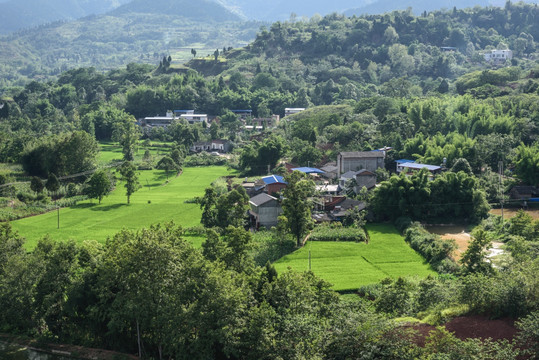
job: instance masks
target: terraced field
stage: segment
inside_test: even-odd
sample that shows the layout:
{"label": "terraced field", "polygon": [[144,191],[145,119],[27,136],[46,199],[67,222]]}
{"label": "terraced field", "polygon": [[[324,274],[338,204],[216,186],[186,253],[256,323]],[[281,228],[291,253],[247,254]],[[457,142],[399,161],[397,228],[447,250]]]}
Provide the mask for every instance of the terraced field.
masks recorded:
{"label": "terraced field", "polygon": [[[164,170],[140,171],[140,182],[143,187],[131,196],[131,204],[127,205],[123,183],[117,183],[116,189],[99,204],[94,200],[82,201],[74,207],[60,209],[60,229],[57,229],[57,211],[12,222],[13,228],[27,239],[25,246],[29,249],[33,249],[38,239],[48,234],[52,239],[63,241],[70,239],[80,242],[87,240],[95,240],[102,242],[122,228],[137,229],[158,223],[173,221],[185,227],[196,226],[200,221],[201,211],[197,204],[186,204],[184,200],[203,195],[205,188],[211,184],[217,178],[228,174],[227,167],[209,167],[186,168],[181,176],[170,178],[168,184]],[[192,240],[195,246],[200,246],[202,239],[194,238]]]}
{"label": "terraced field", "polygon": [[274,265],[279,273],[290,267],[299,271],[309,270],[309,251],[311,255],[311,270],[317,275],[333,284],[335,290],[354,290],[363,285],[377,282],[386,277],[396,278],[400,276],[417,276],[424,277],[435,273],[421,256],[411,249],[404,239],[392,225],[382,224],[368,224],[367,229],[371,238],[368,244],[360,242],[309,242],[301,249],[278,260]]}

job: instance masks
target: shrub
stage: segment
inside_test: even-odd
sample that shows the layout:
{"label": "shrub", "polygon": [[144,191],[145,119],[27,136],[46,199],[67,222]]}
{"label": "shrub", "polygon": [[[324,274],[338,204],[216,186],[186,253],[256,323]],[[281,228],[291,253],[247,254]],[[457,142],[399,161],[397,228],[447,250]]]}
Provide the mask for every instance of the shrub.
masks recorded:
{"label": "shrub", "polygon": [[436,270],[443,273],[455,271],[458,268],[450,256],[457,247],[455,242],[441,239],[438,235],[430,233],[422,227],[420,223],[415,222],[405,230],[405,239],[413,249],[420,253]]}
{"label": "shrub", "polygon": [[200,166],[223,165],[227,164],[227,158],[220,156],[213,156],[205,152],[200,153],[192,155],[187,157],[184,164],[188,167]]}
{"label": "shrub", "polygon": [[309,239],[313,241],[353,241],[358,242],[363,241],[367,241],[367,237],[364,229],[360,228],[356,228],[342,227],[337,228],[326,226],[319,226],[312,232]]}
{"label": "shrub", "polygon": [[263,230],[255,233],[253,237],[253,245],[251,253],[256,264],[260,266],[265,265],[268,261],[271,263],[288,254],[295,250],[295,241],[289,236],[284,237],[279,235],[275,230]]}
{"label": "shrub", "polygon": [[399,232],[403,233],[412,223],[412,219],[410,217],[404,216],[400,216],[402,217],[397,218],[394,223],[395,227],[397,228]]}

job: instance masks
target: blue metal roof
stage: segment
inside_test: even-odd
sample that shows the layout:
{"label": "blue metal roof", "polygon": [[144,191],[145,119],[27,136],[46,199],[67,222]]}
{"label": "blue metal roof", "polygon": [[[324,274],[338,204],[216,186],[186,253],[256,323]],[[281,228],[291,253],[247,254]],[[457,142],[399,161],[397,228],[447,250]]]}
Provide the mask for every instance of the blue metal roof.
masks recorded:
{"label": "blue metal roof", "polygon": [[235,110],[229,110],[234,113],[239,112],[252,112],[252,110],[248,109],[242,110],[244,109],[239,109]]}
{"label": "blue metal roof", "polygon": [[278,175],[272,175],[264,177],[262,179],[266,185],[277,183],[282,183],[287,184],[287,183],[282,176]]}
{"label": "blue metal roof", "polygon": [[415,163],[415,160],[403,159],[399,159],[401,160],[396,160],[396,163]]}
{"label": "blue metal roof", "polygon": [[420,164],[413,162],[415,163],[406,163],[405,167],[409,169],[416,169],[414,170],[426,168],[427,170],[432,171],[440,170],[442,168],[439,166],[424,164]]}
{"label": "blue metal roof", "polygon": [[307,174],[316,173],[317,173],[321,174],[325,172],[321,170],[316,168],[306,167],[301,167],[297,168],[293,168],[290,170],[295,171],[299,171]]}

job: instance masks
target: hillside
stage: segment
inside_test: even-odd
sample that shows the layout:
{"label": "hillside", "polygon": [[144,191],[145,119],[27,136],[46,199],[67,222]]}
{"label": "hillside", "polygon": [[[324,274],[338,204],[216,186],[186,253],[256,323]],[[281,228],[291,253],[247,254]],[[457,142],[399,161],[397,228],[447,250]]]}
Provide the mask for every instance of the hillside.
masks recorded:
{"label": "hillside", "polygon": [[110,15],[115,16],[119,16],[131,13],[158,14],[165,14],[171,16],[178,16],[192,20],[213,22],[228,21],[236,21],[241,20],[239,16],[234,14],[221,5],[211,0],[199,0],[195,1],[189,0],[156,0],[149,2],[146,0],[134,0],[126,4],[119,7],[111,12]]}
{"label": "hillside", "polygon": [[[429,12],[444,9],[454,9],[452,8],[462,9],[470,7],[479,6],[483,7],[492,6],[503,7],[507,1],[501,0],[476,0],[472,1],[460,0],[442,0],[438,1],[420,0],[406,0],[397,2],[390,0],[375,0],[377,1],[370,2],[362,6],[355,6],[348,9],[345,13],[347,16],[367,14],[378,14],[398,10],[404,10],[408,8],[411,8],[414,14],[420,14],[425,11]],[[538,0],[526,0],[525,3],[533,3],[537,4]]]}
{"label": "hillside", "polygon": [[171,8],[166,6],[169,2],[165,1],[160,5],[147,9],[145,4],[141,3],[141,7],[137,7],[138,2],[120,8],[116,11],[106,15],[90,16],[72,22],[57,22],[31,29],[23,30],[0,38],[0,93],[7,87],[14,85],[23,85],[31,80],[41,80],[53,78],[61,72],[75,67],[92,66],[102,70],[112,69],[132,62],[156,64],[165,56],[172,55],[175,62],[182,63],[190,59],[192,47],[201,55],[211,54],[217,48],[243,46],[253,39],[261,23],[251,22],[240,22],[238,17],[217,6],[210,6],[199,11],[184,11],[190,8],[189,2],[178,2],[178,7]]}
{"label": "hillside", "polygon": [[46,1],[34,0],[2,0],[2,10],[0,13],[0,34],[6,34],[24,28],[28,28],[50,22],[61,20],[70,20],[79,18],[93,14],[101,14],[111,10],[120,5],[131,0],[50,0]]}
{"label": "hillside", "polygon": [[[330,1],[314,0],[307,3],[303,0],[291,0],[287,1],[283,0],[270,1],[256,0],[218,0],[224,5],[234,12],[250,19],[269,20],[274,21],[291,19],[291,14],[295,14],[295,19],[300,19],[305,16],[309,17],[318,14],[322,16],[333,13],[345,13],[346,15],[379,14],[396,10],[404,10],[411,6],[415,14],[419,14],[426,10],[427,11],[456,8],[461,9],[477,6],[498,6],[503,7],[505,4],[505,0],[475,0],[471,1],[457,0],[446,0],[438,1],[416,0],[397,1],[389,0],[340,0]],[[526,3],[537,3],[537,0],[527,0]]]}
{"label": "hillside", "polygon": [[[439,85],[442,79],[454,79],[468,72],[489,67],[482,54],[489,49],[502,48],[513,49],[514,56],[511,63],[527,67],[533,66],[538,48],[535,39],[539,39],[539,7],[520,3],[506,8],[481,8],[432,12],[426,16],[414,16],[410,11],[397,11],[383,15],[372,15],[348,18],[342,15],[333,14],[317,20],[275,23],[268,29],[263,29],[249,47],[232,52],[222,59],[225,78],[239,71],[247,78],[260,77],[260,86],[267,88],[276,80],[285,82],[286,89],[296,91],[304,85],[315,86],[311,95],[319,99],[315,103],[329,104],[341,95],[341,91],[354,93],[355,99],[372,93],[372,85],[387,84],[385,93],[389,95],[404,91],[417,93],[406,84],[399,87],[397,77],[417,83],[416,78],[424,81],[421,85],[423,93]],[[200,59],[189,62],[189,66],[203,73],[209,68]],[[450,47],[455,49],[445,52],[441,47]],[[211,67],[207,74],[216,74]]]}

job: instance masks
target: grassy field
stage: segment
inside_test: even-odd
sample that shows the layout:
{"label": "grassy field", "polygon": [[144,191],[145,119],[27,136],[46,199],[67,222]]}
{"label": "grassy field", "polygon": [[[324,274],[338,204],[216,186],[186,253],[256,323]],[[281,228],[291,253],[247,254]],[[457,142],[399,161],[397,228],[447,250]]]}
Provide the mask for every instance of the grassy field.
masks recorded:
{"label": "grassy field", "polygon": [[382,224],[368,224],[367,229],[370,236],[369,244],[352,242],[309,242],[301,249],[278,260],[274,264],[277,271],[281,272],[290,267],[301,272],[309,269],[308,256],[311,251],[311,270],[317,275],[333,284],[335,290],[354,290],[363,285],[377,282],[386,277],[396,278],[400,276],[425,276],[435,273],[421,256],[411,249],[404,239],[392,225]]}
{"label": "grassy field", "polygon": [[[82,202],[73,207],[60,209],[60,229],[57,229],[57,215],[55,211],[40,215],[19,220],[12,222],[13,228],[27,239],[25,246],[28,250],[34,248],[37,240],[47,234],[56,240],[62,241],[70,239],[81,242],[90,238],[102,242],[109,236],[114,234],[123,228],[136,229],[148,226],[152,224],[174,220],[178,224],[187,227],[199,225],[201,212],[197,204],[187,204],[183,201],[203,194],[206,187],[217,178],[228,174],[226,167],[201,167],[197,168],[186,168],[181,176],[171,178],[167,185],[164,171],[157,170],[140,172],[139,181],[144,186],[131,196],[131,204],[127,205],[123,183],[118,182],[114,191],[99,204],[95,200]],[[195,246],[200,246],[202,239],[194,237],[191,239]]]}
{"label": "grassy field", "polygon": [[[109,163],[113,161],[121,161],[123,156],[121,146],[116,142],[109,142],[103,141],[99,143],[100,149],[98,160],[98,164],[105,164]],[[152,142],[152,146],[145,147],[143,141],[140,141],[135,154],[135,160],[141,160],[147,148],[155,159],[158,159],[169,152],[170,148],[166,146],[171,143],[156,142]]]}

